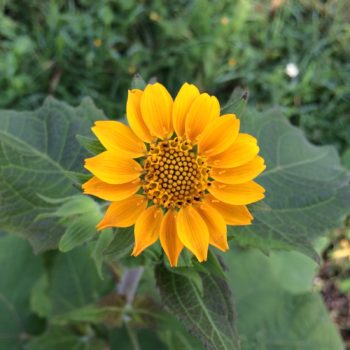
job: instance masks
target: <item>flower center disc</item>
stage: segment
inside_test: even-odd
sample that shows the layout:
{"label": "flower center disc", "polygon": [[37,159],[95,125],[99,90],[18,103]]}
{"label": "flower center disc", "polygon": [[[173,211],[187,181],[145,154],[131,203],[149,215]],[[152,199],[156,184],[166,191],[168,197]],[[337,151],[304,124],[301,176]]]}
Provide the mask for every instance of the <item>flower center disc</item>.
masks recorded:
{"label": "flower center disc", "polygon": [[178,208],[201,200],[208,185],[208,178],[209,168],[204,158],[197,155],[192,146],[188,141],[180,137],[177,137],[171,140],[160,141],[152,144],[151,145],[144,164],[145,174],[143,180],[143,189],[148,198],[156,204],[161,205],[166,208]]}

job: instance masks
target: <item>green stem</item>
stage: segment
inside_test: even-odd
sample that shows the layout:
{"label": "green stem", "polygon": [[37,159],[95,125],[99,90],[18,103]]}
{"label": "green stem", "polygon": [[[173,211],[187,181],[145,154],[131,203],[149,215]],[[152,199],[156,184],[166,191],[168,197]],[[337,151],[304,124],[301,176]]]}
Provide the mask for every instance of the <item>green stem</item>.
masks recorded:
{"label": "green stem", "polygon": [[130,322],[125,322],[125,326],[128,334],[131,341],[132,346],[133,350],[141,350],[141,348],[138,339],[136,331],[130,326]]}
{"label": "green stem", "polygon": [[130,311],[132,311],[132,306],[140,280],[144,271],[144,267],[139,267],[132,269],[126,269],[123,275],[121,280],[117,286],[117,290],[118,294],[125,296],[126,300],[126,304],[123,310],[128,310],[128,311],[123,318],[125,326],[132,344],[133,350],[141,350],[136,331],[131,327],[130,322],[131,320],[130,315]]}

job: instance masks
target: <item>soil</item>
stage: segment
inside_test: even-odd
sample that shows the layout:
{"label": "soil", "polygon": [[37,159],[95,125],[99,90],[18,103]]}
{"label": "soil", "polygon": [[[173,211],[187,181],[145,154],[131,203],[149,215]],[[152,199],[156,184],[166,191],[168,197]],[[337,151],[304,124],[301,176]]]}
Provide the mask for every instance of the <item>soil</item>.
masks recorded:
{"label": "soil", "polygon": [[321,293],[324,299],[326,305],[343,338],[347,349],[350,349],[350,292],[345,294],[340,291],[337,285],[337,282],[346,276],[350,276],[350,270],[344,270],[341,265],[329,259],[328,254],[324,255],[325,260],[320,270],[319,276],[318,276],[321,281],[322,288]]}

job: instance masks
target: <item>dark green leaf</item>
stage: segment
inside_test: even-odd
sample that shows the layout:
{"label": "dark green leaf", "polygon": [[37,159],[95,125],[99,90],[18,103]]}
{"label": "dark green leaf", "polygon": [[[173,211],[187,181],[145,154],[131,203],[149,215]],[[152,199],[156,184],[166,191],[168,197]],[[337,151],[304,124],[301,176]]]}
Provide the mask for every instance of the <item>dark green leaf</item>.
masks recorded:
{"label": "dark green leaf", "polygon": [[99,233],[99,235],[93,251],[91,255],[95,262],[96,268],[101,279],[103,279],[104,278],[102,268],[104,260],[104,252],[106,249],[110,244],[114,238],[113,230],[111,229],[106,229]]}
{"label": "dark green leaf", "polygon": [[28,243],[21,239],[10,235],[6,235],[0,238],[0,333],[0,349],[6,350],[9,349],[22,349],[23,341],[25,340],[23,336],[26,332],[26,323],[29,319],[30,313],[29,301],[30,297],[30,292],[42,274],[43,270],[40,258],[33,256],[32,251]]}
{"label": "dark green leaf", "polygon": [[69,171],[67,171],[66,174],[67,177],[71,179],[71,180],[74,184],[76,188],[80,190],[82,185],[83,184],[92,178],[92,175],[90,174],[81,173]]}
{"label": "dark green leaf", "polygon": [[92,138],[80,135],[77,135],[76,137],[80,145],[88,151],[93,155],[95,155],[105,151],[105,149],[100,142],[96,139],[92,139]]}
{"label": "dark green leaf", "polygon": [[45,272],[36,282],[32,289],[30,299],[30,304],[31,310],[41,317],[45,318],[50,314],[52,307],[52,303],[50,299],[48,294],[49,284],[48,276]]}
{"label": "dark green leaf", "polygon": [[109,244],[104,251],[104,256],[107,258],[120,259],[131,254],[132,248],[134,244],[134,240],[133,227],[127,228],[117,228],[115,231],[113,240]]}
{"label": "dark green leaf", "polygon": [[243,132],[248,132],[258,137],[261,153],[267,163],[267,168],[263,174],[258,177],[257,181],[266,188],[266,197],[263,203],[250,206],[254,219],[253,225],[244,227],[230,227],[230,232],[236,242],[242,240],[245,245],[250,238],[251,245],[261,247],[266,250],[277,247],[298,249],[316,260],[317,256],[310,243],[332,228],[341,226],[345,217],[350,211],[350,197],[349,174],[341,165],[336,150],[332,147],[321,147],[310,144],[301,131],[291,125],[285,118],[275,111],[270,111],[261,115],[251,110],[242,121]]}
{"label": "dark green leaf", "polygon": [[203,346],[198,339],[187,332],[183,324],[178,320],[177,320],[173,314],[163,312],[164,314],[160,321],[158,325],[158,333],[161,339],[167,346],[169,350],[204,350]]}
{"label": "dark green leaf", "polygon": [[[144,330],[133,330],[136,334],[141,350],[168,350],[161,341],[160,341],[155,333],[145,329]],[[130,336],[124,327],[119,329],[113,329],[110,333],[110,350],[135,350],[135,348],[130,340]]]}
{"label": "dark green leaf", "polygon": [[162,265],[158,265],[156,269],[156,275],[157,283],[163,302],[167,309],[183,322],[186,328],[201,341],[208,349],[215,350],[230,350],[239,349],[239,343],[238,336],[235,330],[235,322],[234,311],[231,293],[227,284],[223,279],[215,277],[210,274],[201,274],[203,289],[202,295],[192,280],[184,276],[170,271]]}
{"label": "dark green leaf", "polygon": [[50,211],[50,207],[37,195],[40,194],[50,198],[59,198],[72,195],[77,193],[67,172],[72,171],[78,172],[82,170],[84,158],[89,155],[80,147],[75,137],[76,134],[88,134],[93,119],[104,119],[102,112],[96,108],[90,99],[84,99],[80,106],[74,108],[50,98],[48,98],[42,107],[32,112],[0,111],[0,208],[2,214],[0,218],[0,228],[10,233],[18,234],[28,239],[37,252],[57,247],[58,241],[64,230],[55,217],[37,221],[33,220],[40,214]]}
{"label": "dark green leaf", "polygon": [[218,256],[210,250],[208,252],[207,262],[199,263],[196,259],[194,263],[197,269],[198,270],[206,273],[210,273],[217,277],[223,278],[224,279],[226,278],[224,270],[224,267],[220,261]]}
{"label": "dark green leaf", "polygon": [[109,282],[100,280],[93,262],[89,255],[88,247],[84,246],[77,248],[71,252],[63,254],[59,254],[56,258],[50,276],[50,285],[49,294],[53,302],[52,315],[59,315],[96,302],[101,295],[109,289]]}

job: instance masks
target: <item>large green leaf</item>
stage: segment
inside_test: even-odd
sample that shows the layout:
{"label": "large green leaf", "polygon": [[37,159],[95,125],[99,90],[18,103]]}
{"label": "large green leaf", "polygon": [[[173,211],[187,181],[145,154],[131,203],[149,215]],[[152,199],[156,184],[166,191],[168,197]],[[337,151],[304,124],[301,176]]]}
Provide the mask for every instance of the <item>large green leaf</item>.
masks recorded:
{"label": "large green leaf", "polygon": [[25,338],[26,328],[29,322],[30,312],[29,302],[31,290],[43,271],[40,258],[33,256],[31,249],[27,242],[17,237],[7,235],[0,238],[0,350],[17,349],[22,349],[22,344]]}
{"label": "large green leaf", "polygon": [[186,277],[185,275],[170,271],[162,265],[158,265],[156,269],[156,274],[157,282],[163,302],[168,309],[178,318],[193,335],[200,339],[207,349],[214,350],[231,350],[240,349],[239,345],[238,336],[235,330],[235,321],[234,310],[230,291],[224,279],[205,273],[201,273],[200,277],[202,284],[202,288],[198,288],[198,284],[194,282],[192,278]]}
{"label": "large green leaf", "polygon": [[67,171],[78,171],[82,169],[83,159],[87,154],[76,140],[76,134],[88,134],[93,120],[105,118],[103,113],[97,109],[90,99],[84,99],[79,107],[73,108],[64,103],[48,98],[42,107],[32,112],[25,111],[21,112],[0,110],[0,209],[2,214],[0,218],[0,228],[10,233],[16,233],[28,239],[37,252],[56,247],[59,239],[64,230],[55,217],[35,221],[36,216],[50,210],[50,206],[37,195],[43,195],[50,198],[63,197],[76,193]]}
{"label": "large green leaf", "polygon": [[310,144],[299,129],[295,128],[277,111],[270,111],[263,114],[249,111],[242,121],[242,130],[256,136],[259,141],[260,148],[267,165],[267,170],[256,180],[266,188],[266,197],[263,202],[250,206],[255,219],[253,225],[244,227],[231,227],[230,232],[237,241],[243,245],[252,245],[259,246],[264,249],[277,248],[295,248],[315,258],[316,254],[311,247],[310,241],[322,235],[328,230],[342,225],[345,216],[350,213],[350,197],[349,174],[341,165],[336,150],[332,147],[321,147]]}
{"label": "large green leaf", "polygon": [[69,253],[59,254],[56,258],[50,274],[49,287],[49,295],[52,301],[52,315],[57,316],[88,305],[96,302],[101,297],[110,290],[110,285],[108,281],[102,281],[98,275],[94,262],[90,256],[90,253],[86,245],[75,249]]}
{"label": "large green leaf", "polygon": [[[292,264],[297,260],[295,255],[281,260],[278,256],[283,256],[284,252],[279,253],[272,257],[267,257],[257,250],[240,250],[236,249],[224,254],[225,261],[229,267],[228,277],[235,296],[237,313],[237,325],[241,340],[242,350],[342,350],[343,348],[340,338],[319,295],[311,290],[311,281],[307,273],[303,279],[295,279],[295,275],[300,271],[300,266]],[[290,271],[289,275],[281,276],[277,271]]]}

